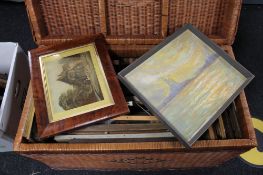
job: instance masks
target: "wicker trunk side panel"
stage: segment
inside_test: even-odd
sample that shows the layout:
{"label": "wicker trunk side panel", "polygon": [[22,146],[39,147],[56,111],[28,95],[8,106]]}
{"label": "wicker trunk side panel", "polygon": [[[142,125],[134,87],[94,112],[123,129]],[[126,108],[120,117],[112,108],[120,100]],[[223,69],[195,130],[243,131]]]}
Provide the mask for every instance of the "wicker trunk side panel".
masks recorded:
{"label": "wicker trunk side panel", "polygon": [[185,168],[204,167],[208,167],[217,165],[222,163],[242,153],[242,150],[230,151],[224,150],[226,151],[204,152],[197,152],[193,153],[189,152],[167,153],[120,153],[98,154],[39,154],[23,155],[25,156],[40,161],[44,163],[52,168],[59,169],[81,169],[104,170],[149,170],[168,169]]}
{"label": "wicker trunk side panel", "polygon": [[101,32],[101,27],[99,9],[99,0],[76,0],[72,1],[64,0],[60,0],[56,2],[48,0],[39,0],[40,2],[42,12],[44,20],[49,36],[73,35],[83,35],[99,33]]}
{"label": "wicker trunk side panel", "polygon": [[130,35],[134,36],[139,35],[160,35],[161,31],[161,7],[162,5],[161,0],[136,0],[132,1],[128,0],[106,0],[107,31],[108,35],[119,35],[117,36],[126,35]]}
{"label": "wicker trunk side panel", "polygon": [[[229,0],[198,0],[194,1],[190,0],[172,0],[174,1],[170,1],[169,12],[169,19],[168,32],[169,34],[173,33],[176,29],[182,27],[184,24],[189,23],[193,24],[195,26],[204,33],[209,36],[214,35],[222,35],[222,32],[225,18],[228,6],[228,2]],[[225,31],[223,32],[227,32],[229,31]]]}
{"label": "wicker trunk side panel", "polygon": [[[218,43],[230,45],[233,43],[237,28],[237,25],[241,7],[241,0],[150,0],[76,0],[72,1],[62,0],[25,0],[33,35],[36,41],[39,45],[46,44],[51,44],[55,41],[63,41],[74,38],[74,36],[83,36],[99,33],[104,33],[110,44],[128,44],[123,42],[123,38],[132,44],[150,44],[154,45],[160,42],[163,38],[172,33],[178,28],[187,23],[191,23],[211,38],[216,39]],[[113,42],[112,37],[116,37]]]}

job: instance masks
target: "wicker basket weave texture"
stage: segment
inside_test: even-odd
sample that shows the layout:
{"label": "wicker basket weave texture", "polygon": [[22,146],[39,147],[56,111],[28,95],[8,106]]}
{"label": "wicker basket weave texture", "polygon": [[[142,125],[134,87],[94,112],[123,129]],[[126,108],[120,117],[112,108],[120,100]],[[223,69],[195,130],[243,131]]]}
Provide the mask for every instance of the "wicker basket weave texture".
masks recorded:
{"label": "wicker basket weave texture", "polygon": [[[26,3],[35,39],[40,45],[42,40],[47,39],[67,39],[70,37],[95,34],[96,33],[103,33],[110,38],[115,37],[127,40],[132,39],[134,44],[146,44],[143,39],[152,39],[148,44],[157,44],[168,35],[172,34],[177,29],[187,23],[191,23],[211,38],[219,39],[221,43],[231,45],[235,36],[241,5],[241,0],[76,0],[72,1],[64,0],[26,0]],[[110,44],[123,44],[123,41],[110,41]],[[159,40],[153,40],[154,38]]]}

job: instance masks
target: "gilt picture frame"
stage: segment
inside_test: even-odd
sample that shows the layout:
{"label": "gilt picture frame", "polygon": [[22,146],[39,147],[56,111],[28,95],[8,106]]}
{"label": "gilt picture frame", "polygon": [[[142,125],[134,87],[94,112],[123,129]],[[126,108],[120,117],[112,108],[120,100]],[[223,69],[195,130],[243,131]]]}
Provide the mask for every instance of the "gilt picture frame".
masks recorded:
{"label": "gilt picture frame", "polygon": [[127,88],[143,102],[146,107],[166,125],[185,147],[190,148],[193,143],[204,133],[248,84],[254,77],[250,72],[232,58],[224,51],[207,37],[190,24],[187,24],[179,29],[173,34],[138,59],[119,73],[118,77]]}
{"label": "gilt picture frame", "polygon": [[32,84],[36,114],[36,118],[39,138],[46,138],[65,131],[88,124],[102,120],[108,119],[115,116],[127,113],[129,111],[124,97],[118,81],[106,48],[103,35],[96,36],[83,39],[78,39],[57,45],[44,48],[40,48],[30,51],[32,67]]}
{"label": "gilt picture frame", "polygon": [[95,47],[94,43],[89,44],[74,48],[41,56],[39,58],[44,91],[48,114],[50,123],[65,119],[73,116],[77,114],[81,114],[103,108],[114,104],[114,102],[99,58],[96,53]]}

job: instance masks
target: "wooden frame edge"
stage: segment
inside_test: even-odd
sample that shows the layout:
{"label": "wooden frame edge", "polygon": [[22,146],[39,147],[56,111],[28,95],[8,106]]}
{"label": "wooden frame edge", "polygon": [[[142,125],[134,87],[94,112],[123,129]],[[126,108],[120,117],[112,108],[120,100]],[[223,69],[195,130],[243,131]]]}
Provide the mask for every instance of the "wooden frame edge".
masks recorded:
{"label": "wooden frame edge", "polygon": [[27,118],[26,117],[30,111],[30,104],[33,99],[31,83],[31,80],[28,87],[28,89],[24,105],[20,120],[17,131],[14,141],[14,143],[13,147],[14,151],[19,151],[20,149],[21,144],[23,136],[24,128],[25,127]]}
{"label": "wooden frame edge", "polygon": [[[27,115],[29,111],[29,105],[32,99],[33,100],[31,87],[29,87],[28,93],[25,105],[23,111],[17,134],[15,140],[14,147],[14,151],[26,154],[30,153],[34,154],[45,153],[59,153],[57,152],[66,153],[71,153],[76,152],[89,153],[112,152],[150,152],[155,151],[159,152],[174,151],[186,151],[215,150],[219,148],[222,149],[239,149],[248,150],[256,146],[255,138],[239,139],[225,140],[221,140],[197,141],[190,150],[185,148],[177,141],[148,142],[126,143],[114,144],[116,143],[86,143],[82,144],[52,143],[22,143],[22,136],[24,129]],[[244,116],[248,121],[251,120],[248,116]],[[247,126],[251,128],[251,125]],[[251,135],[253,137],[253,131]],[[243,103],[240,105],[244,105]]]}

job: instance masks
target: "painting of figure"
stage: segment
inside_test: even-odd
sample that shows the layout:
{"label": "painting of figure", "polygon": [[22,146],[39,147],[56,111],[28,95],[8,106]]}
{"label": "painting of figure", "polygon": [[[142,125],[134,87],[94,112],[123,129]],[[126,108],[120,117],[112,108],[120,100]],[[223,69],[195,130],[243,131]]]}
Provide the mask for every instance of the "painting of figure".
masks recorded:
{"label": "painting of figure", "polygon": [[83,53],[64,58],[59,62],[62,66],[62,71],[58,76],[57,80],[72,86],[72,89],[68,89],[67,91],[62,93],[59,98],[59,105],[65,110],[67,110],[78,107],[88,104],[103,100],[103,96],[101,90],[95,71],[94,67],[90,58],[87,52]]}
{"label": "painting of figure", "polygon": [[53,119],[54,120],[54,116],[61,116],[59,117],[55,117],[57,121],[59,118],[63,118],[72,114],[76,114],[96,109],[102,108],[109,105],[113,104],[109,88],[102,68],[98,59],[94,58],[96,56],[92,56],[90,51],[79,52],[68,54],[63,53],[59,54],[55,54],[42,59],[42,69],[44,74],[43,78],[45,83],[44,87],[46,91],[45,95],[48,102],[49,112]]}

